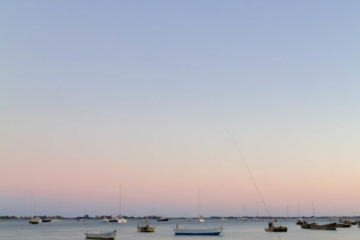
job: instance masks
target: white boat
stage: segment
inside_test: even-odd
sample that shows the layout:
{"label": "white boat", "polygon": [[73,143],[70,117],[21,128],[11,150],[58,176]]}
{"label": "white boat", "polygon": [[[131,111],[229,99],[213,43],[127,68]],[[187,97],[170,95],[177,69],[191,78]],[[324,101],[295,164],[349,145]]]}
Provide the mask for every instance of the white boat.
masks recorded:
{"label": "white boat", "polygon": [[123,217],[120,218],[116,221],[121,224],[127,223],[127,219]]}
{"label": "white boat", "polygon": [[205,220],[201,215],[198,219],[199,224],[200,223],[203,223]]}
{"label": "white boat", "polygon": [[177,224],[174,229],[174,234],[177,235],[221,235],[223,231],[223,227],[204,228],[179,228],[179,227]]}
{"label": "white boat", "polygon": [[112,231],[114,232],[98,233],[85,233],[85,238],[88,239],[101,239],[110,240],[114,240],[116,236],[116,230]]}

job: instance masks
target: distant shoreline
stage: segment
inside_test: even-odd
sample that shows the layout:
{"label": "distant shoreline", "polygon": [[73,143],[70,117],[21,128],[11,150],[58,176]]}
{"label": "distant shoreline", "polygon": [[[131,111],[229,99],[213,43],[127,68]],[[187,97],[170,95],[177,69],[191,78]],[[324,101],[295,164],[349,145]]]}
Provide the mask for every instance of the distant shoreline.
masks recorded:
{"label": "distant shoreline", "polygon": [[[257,216],[259,217],[253,216],[212,216],[210,217],[203,217],[206,219],[226,219],[246,220],[263,219],[265,220],[270,219],[291,219],[306,218],[304,219],[311,218],[321,219],[338,218],[360,218],[360,216],[320,216],[316,217],[310,216],[290,216],[292,217],[276,216],[269,217],[267,216]],[[106,218],[111,218],[114,217],[110,215],[104,216],[106,215],[100,216],[86,216],[88,215],[75,217],[51,216],[47,216],[44,215],[40,216],[32,216],[34,217],[45,218],[71,220],[79,219],[100,220]],[[0,220],[24,220],[31,219],[31,216],[0,216]],[[130,216],[122,216],[128,219],[152,219],[156,220],[162,216],[144,216],[140,217]],[[170,219],[198,219],[195,217],[167,217]]]}

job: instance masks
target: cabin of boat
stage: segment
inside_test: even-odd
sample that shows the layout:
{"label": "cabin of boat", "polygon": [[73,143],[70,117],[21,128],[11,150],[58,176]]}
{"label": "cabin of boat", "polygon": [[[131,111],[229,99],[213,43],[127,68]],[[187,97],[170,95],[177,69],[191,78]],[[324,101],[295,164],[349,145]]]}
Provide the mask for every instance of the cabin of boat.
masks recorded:
{"label": "cabin of boat", "polygon": [[179,228],[179,227],[177,224],[174,229],[174,234],[177,235],[196,235],[200,236],[203,235],[213,235],[211,236],[221,235],[223,231],[223,227],[205,228],[195,228],[187,229]]}
{"label": "cabin of boat", "polygon": [[93,239],[110,240],[114,240],[116,236],[116,230],[112,231],[114,232],[98,233],[85,233],[85,238],[88,239]]}
{"label": "cabin of boat", "polygon": [[137,226],[137,231],[140,232],[155,232],[155,227],[153,226],[149,226],[151,225],[147,224],[144,226]]}
{"label": "cabin of boat", "polygon": [[287,232],[287,227],[281,226],[274,226],[272,222],[269,222],[269,224],[267,228],[265,228],[265,231],[272,232]]}

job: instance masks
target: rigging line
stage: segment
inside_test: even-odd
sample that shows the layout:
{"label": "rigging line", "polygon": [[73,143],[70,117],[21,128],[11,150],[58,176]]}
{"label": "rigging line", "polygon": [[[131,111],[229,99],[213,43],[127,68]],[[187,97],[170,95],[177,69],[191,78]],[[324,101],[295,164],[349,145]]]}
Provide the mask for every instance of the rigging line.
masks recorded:
{"label": "rigging line", "polygon": [[[251,180],[257,192],[264,207],[267,214],[271,219],[272,217],[272,216],[269,209],[266,204],[262,194],[256,182],[253,174],[250,168],[241,151],[239,145],[234,136],[230,133],[230,135],[232,138],[234,142],[237,147],[237,150],[239,154],[241,160],[245,166],[247,170]],[[278,240],[281,240],[280,235],[276,232],[274,232]]]}

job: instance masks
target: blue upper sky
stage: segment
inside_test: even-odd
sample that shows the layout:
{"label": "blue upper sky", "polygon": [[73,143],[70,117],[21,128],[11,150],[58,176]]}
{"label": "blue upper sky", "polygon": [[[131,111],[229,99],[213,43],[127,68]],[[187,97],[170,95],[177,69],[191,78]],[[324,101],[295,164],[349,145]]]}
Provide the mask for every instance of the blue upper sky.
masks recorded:
{"label": "blue upper sky", "polygon": [[[255,173],[264,176],[268,173],[263,167],[273,160],[283,167],[289,178],[301,172],[315,181],[322,175],[324,186],[330,178],[338,183],[347,178],[352,183],[358,182],[356,170],[359,166],[360,106],[359,94],[360,90],[360,1],[276,1],[200,1],[90,1],[27,1],[9,0],[0,2],[0,133],[0,158],[3,162],[0,174],[6,180],[0,183],[6,193],[0,201],[4,213],[26,214],[29,207],[23,197],[18,195],[25,183],[16,181],[16,175],[34,179],[45,173],[43,167],[66,174],[64,160],[75,158],[67,164],[74,164],[73,177],[83,174],[82,164],[87,165],[85,159],[93,159],[93,171],[102,166],[110,166],[108,171],[135,163],[142,164],[149,155],[154,154],[152,161],[160,166],[175,155],[181,163],[185,159],[198,166],[203,166],[212,155],[213,167],[208,169],[209,176],[218,172],[217,164],[222,161],[224,174],[242,164],[221,159],[235,146],[229,144],[227,133],[234,135],[245,155],[249,158]],[[337,196],[350,200],[343,187],[338,185]],[[77,209],[63,206],[63,213],[69,215]],[[144,214],[135,207],[127,209],[130,214]],[[21,166],[31,161],[34,172]],[[169,211],[161,214],[179,215],[183,212],[170,212],[173,207],[169,206]],[[55,213],[56,206],[48,205],[48,213]],[[314,164],[319,167],[309,174],[308,169]],[[221,214],[223,209],[211,208],[217,210],[208,214]],[[339,213],[351,213],[351,209],[339,209]],[[357,194],[353,199],[355,207],[360,198]],[[39,186],[38,195],[46,191]],[[317,201],[321,202],[328,197],[321,196]],[[120,159],[128,159],[129,163],[122,163]],[[236,154],[230,154],[232,159],[236,159]],[[175,167],[171,163],[168,172]],[[285,211],[277,208],[277,214]],[[163,174],[154,168],[154,173]],[[43,207],[50,202],[44,200]],[[133,177],[138,180],[135,170]]]}

